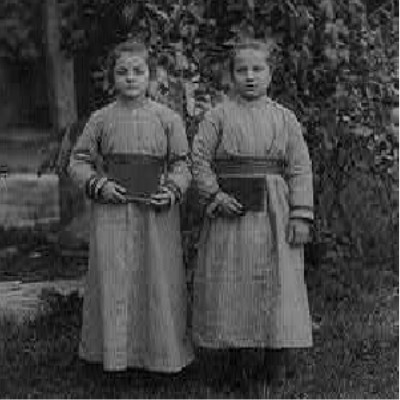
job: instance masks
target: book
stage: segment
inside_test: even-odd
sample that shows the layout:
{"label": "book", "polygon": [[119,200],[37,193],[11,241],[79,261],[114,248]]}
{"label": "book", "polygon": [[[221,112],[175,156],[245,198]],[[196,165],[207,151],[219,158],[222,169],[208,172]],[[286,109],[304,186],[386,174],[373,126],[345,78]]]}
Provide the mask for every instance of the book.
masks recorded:
{"label": "book", "polygon": [[233,176],[227,176],[219,175],[219,185],[222,190],[232,196],[243,205],[245,211],[261,212],[265,209],[266,187],[265,177],[239,176],[241,175]]}
{"label": "book", "polygon": [[113,180],[122,186],[127,190],[126,196],[128,200],[135,201],[145,201],[149,199],[151,195],[157,192],[159,188],[160,178],[163,171],[163,167],[164,163],[162,158],[148,155],[113,154],[106,157],[105,170],[108,178]]}

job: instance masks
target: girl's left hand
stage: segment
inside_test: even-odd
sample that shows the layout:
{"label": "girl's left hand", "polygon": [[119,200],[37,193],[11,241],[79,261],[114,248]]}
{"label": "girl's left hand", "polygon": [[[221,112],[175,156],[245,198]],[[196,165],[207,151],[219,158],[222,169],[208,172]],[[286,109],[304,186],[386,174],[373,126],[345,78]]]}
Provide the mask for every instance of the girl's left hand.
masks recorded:
{"label": "girl's left hand", "polygon": [[156,193],[151,196],[151,200],[150,204],[155,207],[158,208],[164,208],[169,207],[175,204],[176,201],[176,197],[172,191],[166,187],[161,187],[159,192]]}
{"label": "girl's left hand", "polygon": [[289,221],[287,233],[287,240],[290,245],[295,246],[301,246],[305,244],[310,241],[310,224],[308,221],[300,219],[293,219]]}

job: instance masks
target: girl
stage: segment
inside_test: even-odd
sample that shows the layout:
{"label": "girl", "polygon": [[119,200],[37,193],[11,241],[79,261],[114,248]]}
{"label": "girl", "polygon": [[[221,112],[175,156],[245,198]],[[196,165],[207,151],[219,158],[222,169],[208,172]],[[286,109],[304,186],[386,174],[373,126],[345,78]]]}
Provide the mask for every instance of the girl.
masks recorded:
{"label": "girl", "polygon": [[[91,215],[89,268],[83,308],[83,325],[79,353],[83,359],[93,362],[102,362],[105,370],[123,370],[129,367],[138,367],[161,372],[177,372],[191,362],[193,358],[191,345],[186,335],[186,296],[185,277],[182,255],[178,204],[190,183],[191,177],[187,164],[188,145],[182,121],[176,113],[146,97],[149,80],[148,51],[141,43],[126,42],[117,46],[111,55],[111,73],[117,97],[116,101],[95,112],[89,120],[71,155],[70,172],[73,179],[87,194],[92,201]],[[168,170],[162,176],[160,190],[143,201],[130,201],[127,195],[127,189],[113,180],[105,173],[108,161],[112,162],[122,155],[123,159],[143,160],[139,172],[144,176],[135,184],[146,185],[142,180],[152,179],[153,174],[146,169],[146,160],[153,160],[158,157],[168,163]],[[138,174],[137,168],[124,173]]]}
{"label": "girl", "polygon": [[203,199],[207,202],[206,219],[199,245],[198,265],[195,274],[194,289],[193,336],[195,343],[202,347],[217,349],[267,349],[265,362],[271,373],[282,377],[284,370],[276,365],[284,348],[307,347],[312,345],[311,324],[306,290],[303,274],[303,246],[308,240],[313,213],[312,171],[310,159],[300,126],[293,113],[268,98],[266,92],[271,80],[271,69],[268,50],[262,42],[248,41],[237,45],[232,53],[231,70],[235,91],[233,99],[225,102],[208,112],[200,126],[193,145],[193,177]]}

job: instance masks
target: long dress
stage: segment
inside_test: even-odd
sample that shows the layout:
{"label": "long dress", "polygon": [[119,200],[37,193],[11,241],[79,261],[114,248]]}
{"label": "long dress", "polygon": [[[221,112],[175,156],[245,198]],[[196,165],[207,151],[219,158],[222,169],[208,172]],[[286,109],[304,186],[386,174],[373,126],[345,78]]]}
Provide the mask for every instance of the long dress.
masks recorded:
{"label": "long dress", "polygon": [[291,247],[285,238],[289,218],[313,219],[312,169],[307,147],[303,138],[300,125],[292,112],[264,96],[256,101],[248,102],[238,97],[223,103],[207,113],[194,140],[192,154],[193,167],[192,171],[195,184],[205,202],[210,201],[219,188],[218,177],[213,167],[218,160],[239,157],[280,161],[285,165],[284,174],[265,173],[265,201],[263,210],[246,212],[245,216],[234,218],[219,217],[205,220],[198,247],[198,258],[194,279],[194,288],[192,332],[194,342],[199,346],[212,348],[235,347],[266,347],[273,348],[296,347],[308,347],[312,345],[311,323],[304,275],[303,246]]}
{"label": "long dress", "polygon": [[[186,305],[187,300],[186,283],[181,244],[179,204],[166,211],[156,213],[152,208],[132,203],[117,205],[91,201],[89,267],[83,309],[83,324],[79,351],[80,357],[88,361],[102,363],[105,370],[123,370],[130,366],[163,372],[177,372],[192,361],[193,353],[190,340],[187,334]],[[171,163],[168,178],[184,193],[190,184],[191,176],[186,160],[188,145],[182,121],[178,115],[166,107],[147,99],[140,107],[132,109],[117,101],[99,110],[92,115],[72,152],[70,162],[70,175],[82,189],[93,174],[102,175],[105,156],[118,153],[166,156],[169,142],[169,156]]]}

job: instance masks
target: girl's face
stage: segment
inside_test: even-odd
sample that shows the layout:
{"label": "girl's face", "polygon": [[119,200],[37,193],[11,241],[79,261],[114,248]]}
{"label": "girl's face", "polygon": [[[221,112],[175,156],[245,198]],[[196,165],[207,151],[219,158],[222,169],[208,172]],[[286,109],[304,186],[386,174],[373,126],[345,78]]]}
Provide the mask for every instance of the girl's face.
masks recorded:
{"label": "girl's face", "polygon": [[127,52],[124,52],[117,58],[114,69],[114,76],[115,88],[118,94],[126,99],[133,100],[143,97],[146,93],[149,81],[149,69],[144,57],[140,55]]}
{"label": "girl's face", "polygon": [[249,100],[253,100],[265,95],[271,80],[271,71],[269,66],[266,61],[266,56],[263,51],[251,49],[242,49],[236,53],[234,60],[233,78],[237,92],[243,97]]}

